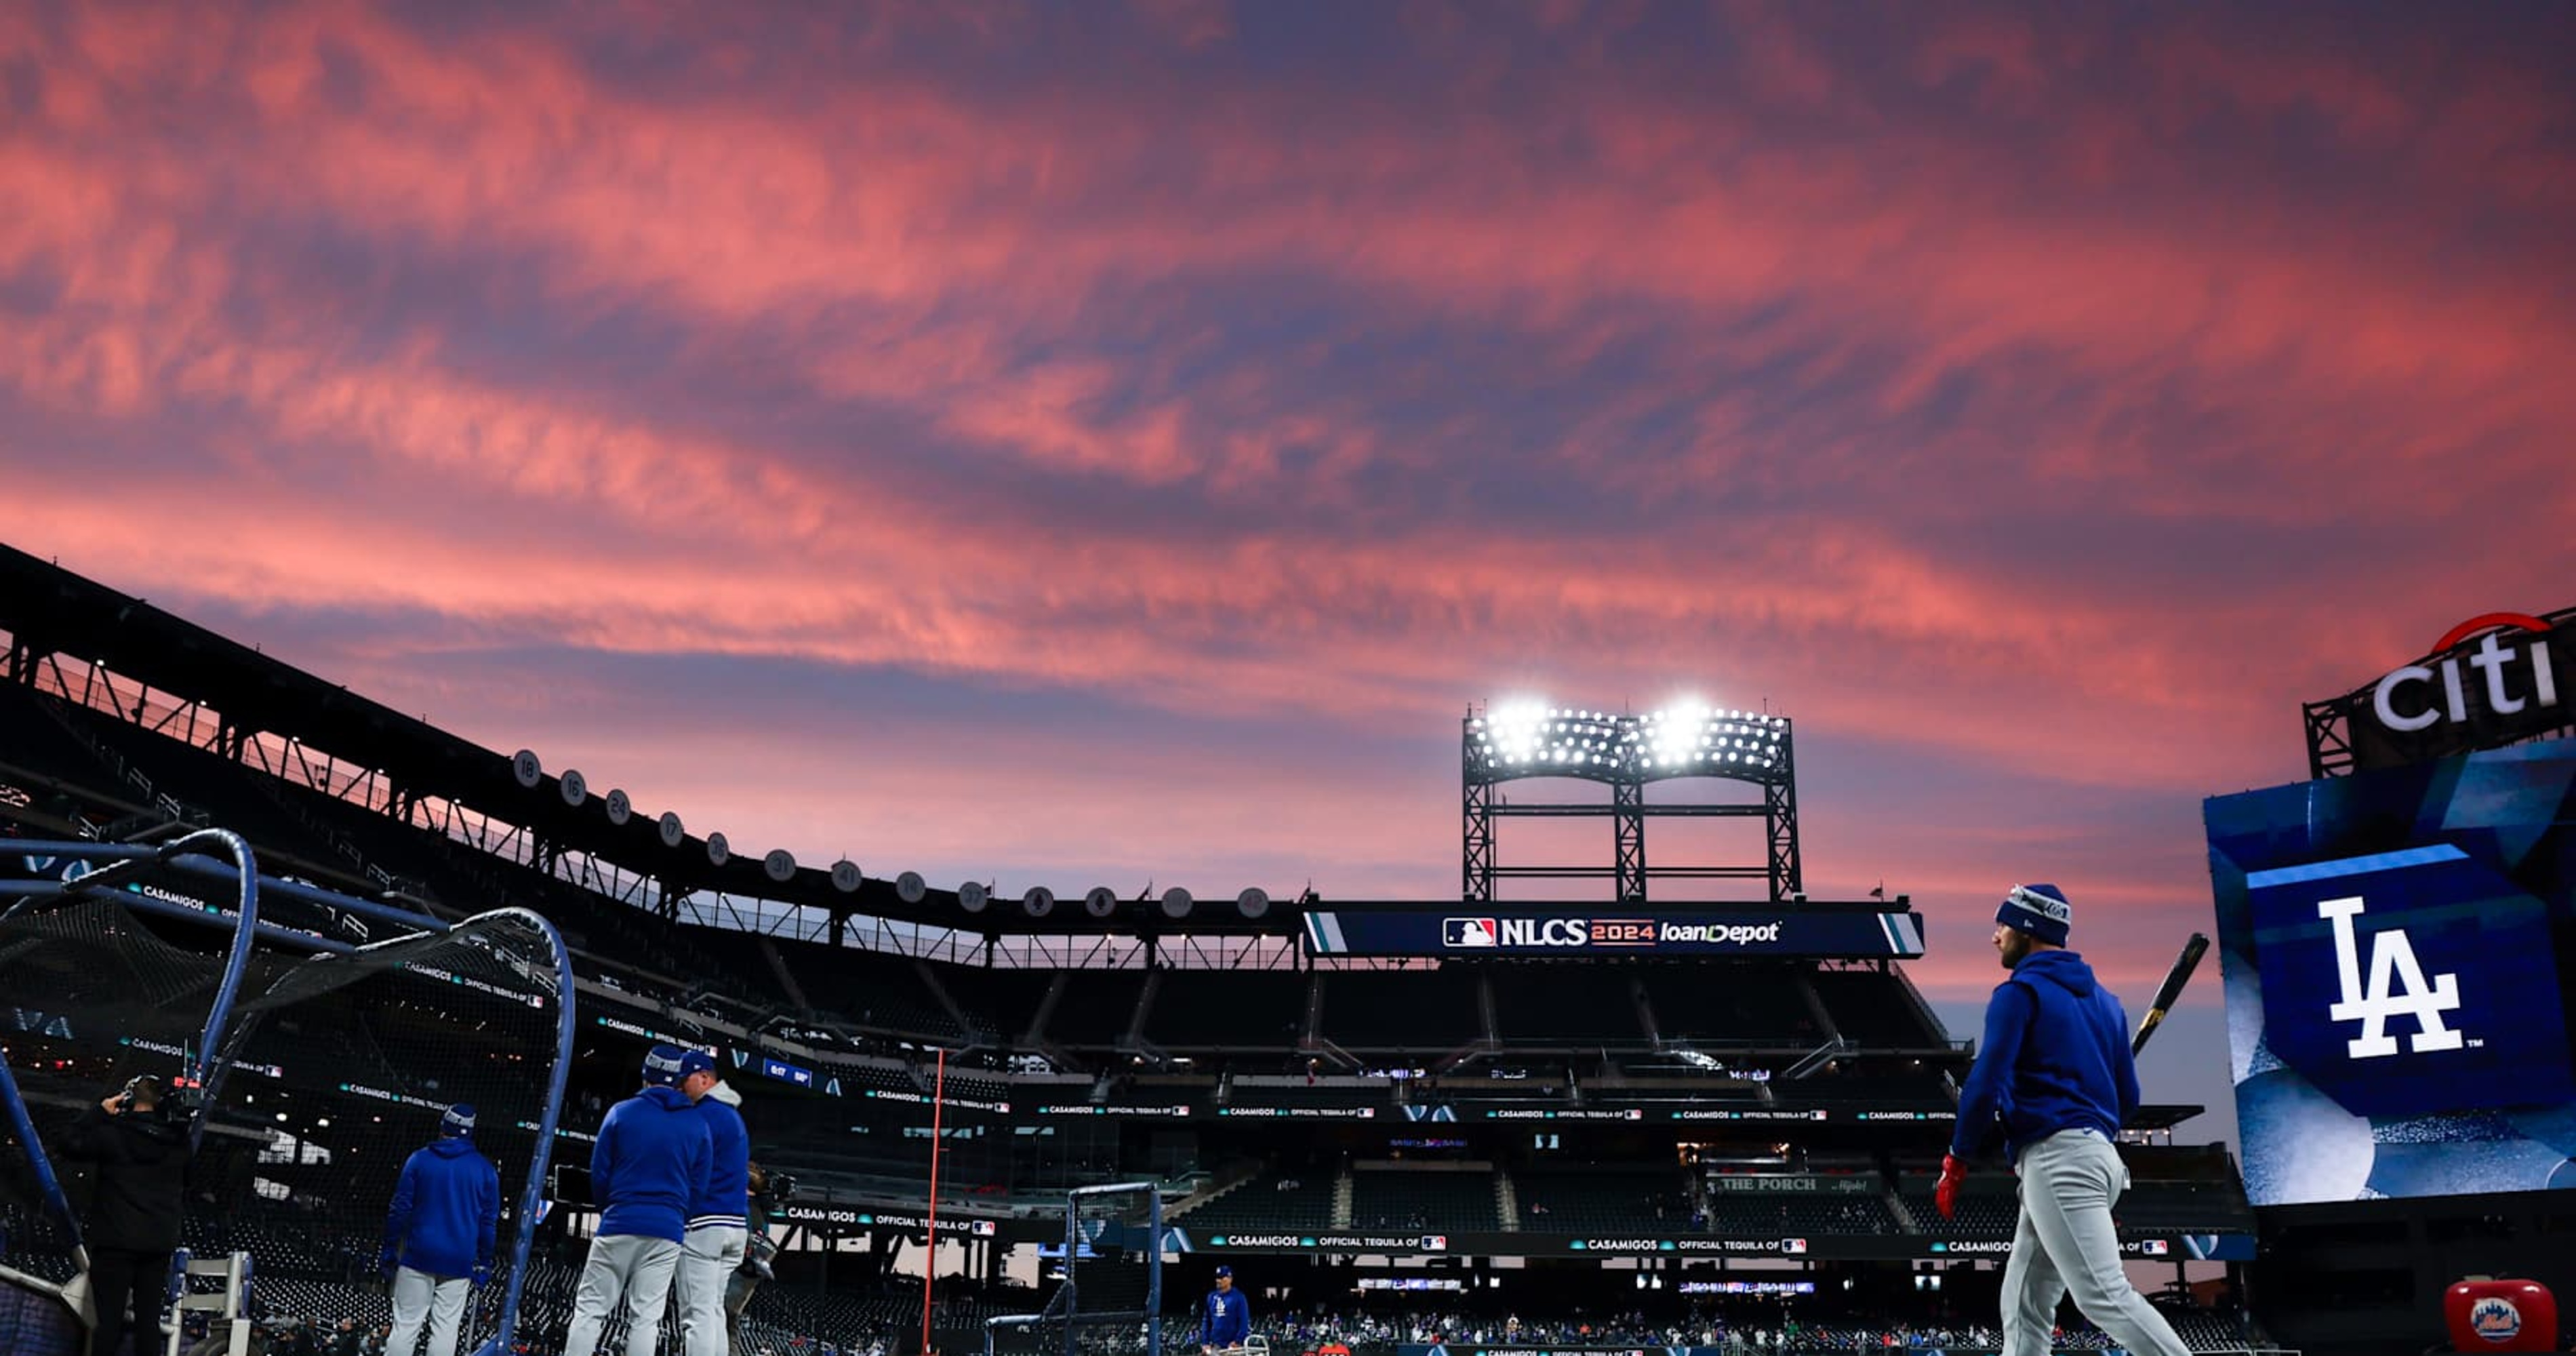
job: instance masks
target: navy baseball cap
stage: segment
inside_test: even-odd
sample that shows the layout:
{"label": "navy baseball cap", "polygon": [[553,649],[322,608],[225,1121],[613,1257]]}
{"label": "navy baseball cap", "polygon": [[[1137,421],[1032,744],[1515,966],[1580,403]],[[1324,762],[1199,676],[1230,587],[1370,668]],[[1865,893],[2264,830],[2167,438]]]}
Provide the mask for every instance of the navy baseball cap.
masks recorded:
{"label": "navy baseball cap", "polygon": [[449,1107],[442,1116],[441,1131],[443,1135],[452,1136],[468,1135],[474,1130],[476,1122],[476,1110],[471,1104],[460,1102]]}
{"label": "navy baseball cap", "polygon": [[692,1074],[715,1071],[714,1057],[705,1051],[689,1050],[665,1044],[656,1044],[648,1053],[643,1062],[642,1071],[645,1083],[662,1086],[676,1086]]}
{"label": "navy baseball cap", "polygon": [[1221,1278],[1231,1278],[1233,1274],[1232,1268],[1228,1265],[1220,1265],[1215,1272],[1215,1276]]}

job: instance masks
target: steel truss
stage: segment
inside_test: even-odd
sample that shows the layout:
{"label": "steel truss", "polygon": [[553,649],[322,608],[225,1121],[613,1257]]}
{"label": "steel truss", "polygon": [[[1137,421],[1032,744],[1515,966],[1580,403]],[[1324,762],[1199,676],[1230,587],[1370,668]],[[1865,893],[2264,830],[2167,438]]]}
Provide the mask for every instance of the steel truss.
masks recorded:
{"label": "steel truss", "polygon": [[[1473,711],[1462,723],[1462,898],[1472,902],[1495,902],[1500,882],[1512,879],[1608,879],[1616,902],[1645,903],[1654,880],[1761,880],[1773,902],[1804,897],[1803,865],[1798,832],[1792,730],[1785,718],[1763,717],[1765,731],[1777,729],[1770,761],[1761,767],[1649,768],[1630,763],[1596,768],[1544,763],[1527,766],[1507,765],[1479,741],[1484,719]],[[1762,819],[1767,850],[1759,863],[1650,866],[1645,843],[1645,822],[1651,817]],[[1613,850],[1609,863],[1501,865],[1497,821],[1515,817],[1610,819]],[[1611,792],[1610,802],[1513,802],[1497,790],[1507,783],[1537,777],[1572,778],[1603,783]],[[1647,802],[1646,784],[1688,779],[1723,779],[1761,787],[1761,802],[1691,800]]]}

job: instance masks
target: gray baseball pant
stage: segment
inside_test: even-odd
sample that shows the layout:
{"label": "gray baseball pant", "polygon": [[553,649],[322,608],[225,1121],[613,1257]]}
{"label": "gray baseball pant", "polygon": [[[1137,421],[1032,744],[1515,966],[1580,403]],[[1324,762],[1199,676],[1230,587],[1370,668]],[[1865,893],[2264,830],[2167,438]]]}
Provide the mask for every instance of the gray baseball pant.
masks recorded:
{"label": "gray baseball pant", "polygon": [[2049,1356],[2059,1301],[2071,1291],[2080,1312],[2132,1356],[2187,1356],[2187,1349],[2169,1324],[2130,1284],[2123,1267],[2110,1209],[2129,1185],[2129,1174],[2114,1145],[2095,1130],[2078,1129],[2059,1132],[2023,1150],[2017,1163],[2021,1213],[2002,1288],[2003,1356]]}
{"label": "gray baseball pant", "polygon": [[579,1280],[574,1311],[565,1339],[563,1356],[593,1356],[603,1328],[622,1297],[629,1321],[625,1347],[626,1356],[654,1356],[664,1309],[670,1297],[674,1270],[683,1249],[679,1241],[635,1235],[594,1236]]}

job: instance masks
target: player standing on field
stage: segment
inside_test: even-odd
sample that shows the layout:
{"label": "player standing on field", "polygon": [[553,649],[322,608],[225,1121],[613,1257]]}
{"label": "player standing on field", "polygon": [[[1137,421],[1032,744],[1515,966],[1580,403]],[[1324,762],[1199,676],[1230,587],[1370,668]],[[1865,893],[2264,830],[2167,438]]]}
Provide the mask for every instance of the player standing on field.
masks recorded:
{"label": "player standing on field", "polygon": [[441,1118],[440,1138],[410,1155],[402,1169],[388,1215],[380,1266],[392,1281],[389,1356],[413,1356],[426,1322],[429,1356],[455,1356],[461,1319],[471,1292],[489,1282],[501,1198],[497,1170],[470,1141],[476,1118],[474,1106],[461,1103],[450,1106]]}
{"label": "player standing on field", "polygon": [[1206,1299],[1200,1336],[1203,1354],[1243,1346],[1250,1334],[1248,1299],[1233,1287],[1233,1274],[1230,1266],[1221,1265],[1216,1269],[1214,1288]]}
{"label": "player standing on field", "polygon": [[2011,976],[1991,996],[1979,1053],[1961,1093],[1954,1139],[1935,1196],[1943,1218],[1953,1217],[1967,1162],[2001,1135],[2019,1178],[2020,1216],[2002,1287],[2003,1356],[2048,1356],[2059,1301],[2071,1290],[2081,1313],[2133,1356],[2185,1356],[2187,1349],[2170,1326],[2131,1286],[2123,1268],[2110,1210],[2130,1181],[2114,1142],[2120,1126],[2139,1103],[2139,1091],[2123,1008],[2077,953],[2066,950],[2072,910],[2058,886],[2014,886],[1998,909],[1992,941]]}
{"label": "player standing on field", "polygon": [[625,1356],[653,1356],[691,1208],[708,1193],[712,1154],[712,1133],[694,1105],[717,1081],[711,1055],[656,1044],[644,1059],[642,1091],[610,1108],[593,1149],[591,1171],[593,1201],[602,1211],[578,1285],[574,1311],[565,1339],[564,1356],[592,1356],[609,1314],[623,1298],[629,1320]]}
{"label": "player standing on field", "polygon": [[684,1356],[727,1356],[729,1343],[724,1300],[729,1279],[744,1259],[748,1239],[749,1149],[746,1127],[735,1107],[740,1097],[719,1081],[696,1104],[697,1113],[708,1125],[712,1154],[707,1183],[691,1207],[676,1279]]}

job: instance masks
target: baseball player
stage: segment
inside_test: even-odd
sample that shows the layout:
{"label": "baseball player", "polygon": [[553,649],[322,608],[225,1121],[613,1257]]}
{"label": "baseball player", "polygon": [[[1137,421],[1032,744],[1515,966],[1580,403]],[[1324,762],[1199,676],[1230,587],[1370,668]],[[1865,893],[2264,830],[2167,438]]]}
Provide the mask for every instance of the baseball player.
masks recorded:
{"label": "baseball player", "polygon": [[744,1259],[748,1245],[749,1153],[746,1125],[736,1109],[740,1096],[719,1079],[695,1105],[710,1131],[711,1156],[707,1183],[692,1203],[673,1289],[679,1305],[685,1356],[727,1356],[732,1347],[724,1306],[727,1283]]}
{"label": "baseball player", "polygon": [[1216,1269],[1214,1288],[1205,1301],[1200,1339],[1203,1356],[1222,1350],[1242,1347],[1250,1335],[1248,1298],[1234,1288],[1231,1266],[1221,1265]]}
{"label": "baseball player", "polygon": [[593,1356],[612,1311],[623,1302],[629,1319],[625,1356],[653,1356],[686,1234],[685,1224],[693,1204],[708,1196],[713,1146],[707,1119],[696,1112],[696,1104],[718,1081],[711,1055],[657,1043],[644,1059],[642,1091],[610,1108],[592,1152],[592,1188],[602,1212],[577,1287],[573,1313],[563,1345],[564,1356]]}
{"label": "baseball player", "polygon": [[389,1356],[415,1356],[426,1328],[428,1356],[454,1356],[469,1292],[489,1282],[495,1248],[501,1192],[496,1168],[471,1142],[477,1114],[472,1104],[455,1103],[442,1114],[439,1139],[409,1156],[400,1173],[385,1228],[380,1267],[391,1281],[392,1328],[385,1347]]}
{"label": "baseball player", "polygon": [[2168,1323],[2131,1287],[2123,1268],[2110,1210],[2130,1182],[2113,1140],[2140,1098],[2124,1009],[2068,944],[2072,908],[2057,885],[2013,886],[1999,907],[1992,941],[2011,976],[1991,996],[1978,1056],[1961,1093],[1954,1140],[1935,1194],[1942,1216],[1952,1218],[1967,1163],[2000,1136],[2019,1178],[2020,1216],[2002,1287],[2003,1356],[2049,1356],[2058,1303],[2070,1290],[2081,1313],[2133,1356],[2186,1356],[2187,1349]]}

